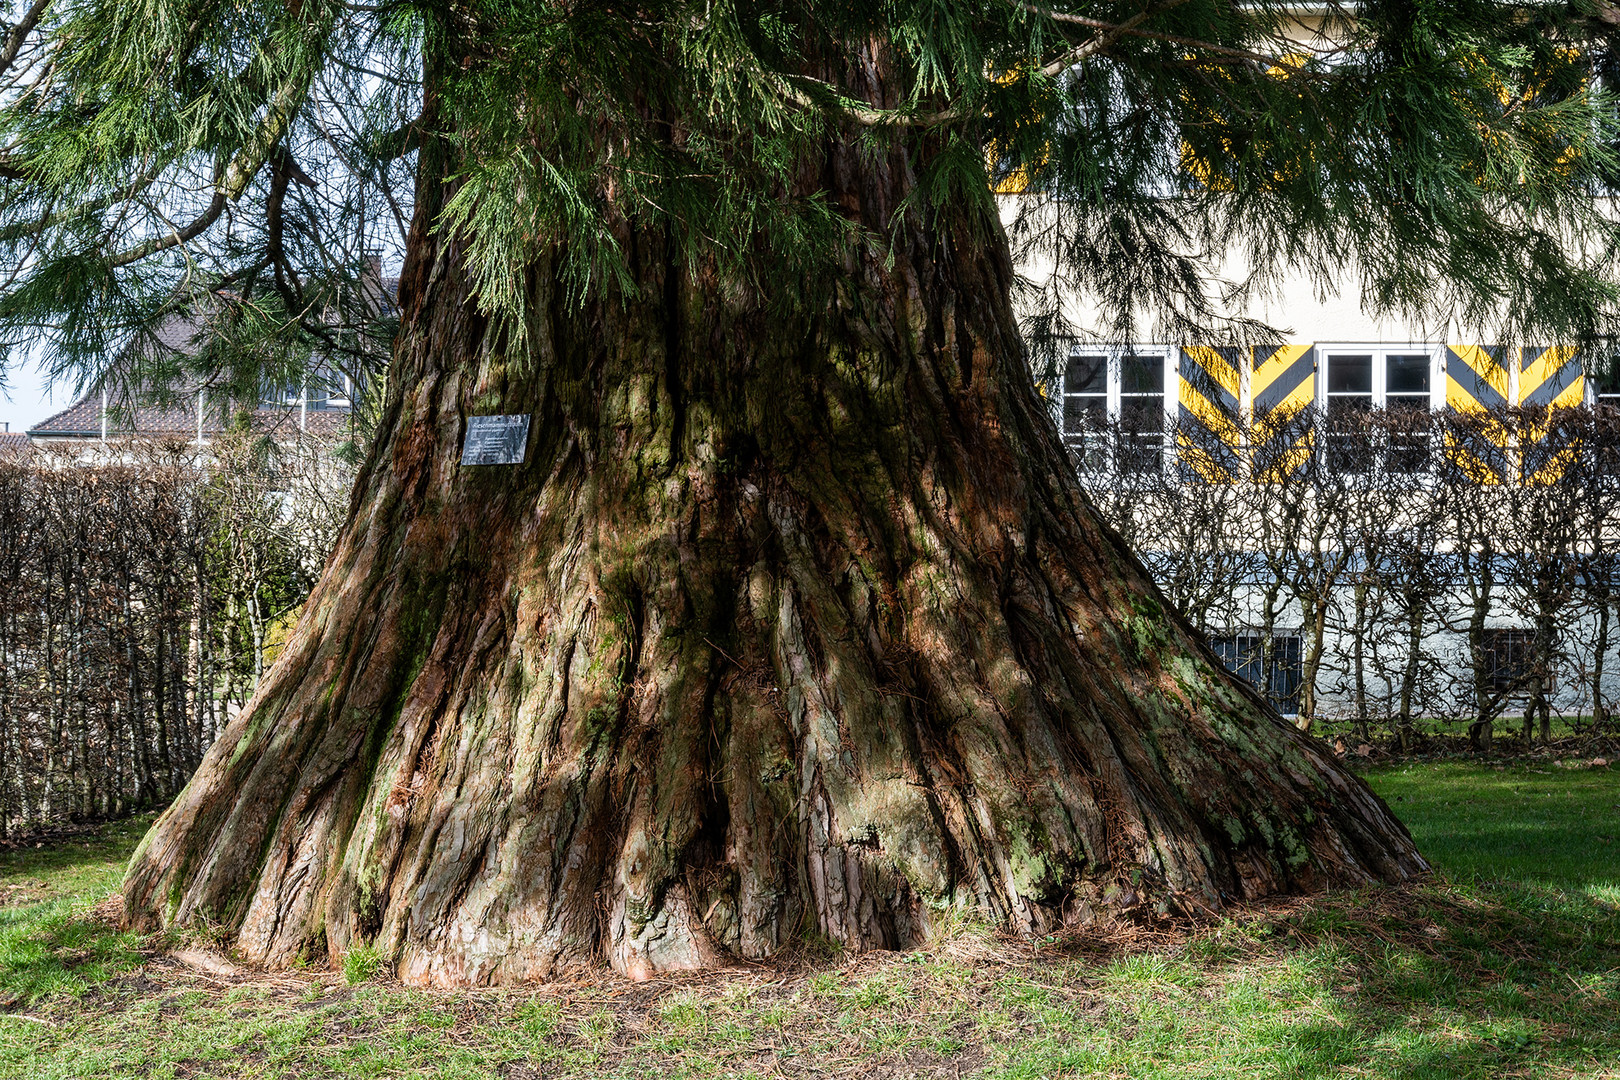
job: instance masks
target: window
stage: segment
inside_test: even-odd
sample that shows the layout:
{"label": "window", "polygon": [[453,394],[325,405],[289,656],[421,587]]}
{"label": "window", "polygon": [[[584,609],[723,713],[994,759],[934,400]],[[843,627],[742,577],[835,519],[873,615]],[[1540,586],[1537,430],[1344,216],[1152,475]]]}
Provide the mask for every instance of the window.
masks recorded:
{"label": "window", "polygon": [[1066,358],[1063,382],[1063,436],[1086,470],[1116,469],[1123,474],[1145,474],[1163,469],[1166,437],[1165,393],[1168,350],[1136,349],[1118,354],[1076,348]]}
{"label": "window", "polygon": [[1591,381],[1594,391],[1595,414],[1591,435],[1595,448],[1597,470],[1606,477],[1620,476],[1620,352],[1615,352],[1592,376]]}
{"label": "window", "polygon": [[1298,714],[1302,671],[1302,638],[1296,634],[1273,634],[1269,674],[1266,669],[1264,636],[1256,634],[1235,633],[1210,636],[1210,646],[1226,668],[1248,682],[1267,698],[1279,712],[1285,715]]}
{"label": "window", "polygon": [[1595,401],[1598,406],[1620,409],[1620,352],[1616,352],[1608,358],[1608,362],[1594,372],[1592,381],[1595,389]]}
{"label": "window", "polygon": [[260,408],[280,408],[297,405],[302,395],[302,387],[296,384],[283,384],[278,383],[266,385],[261,396]]}
{"label": "window", "polygon": [[1120,357],[1120,428],[1119,467],[1121,472],[1143,473],[1161,470],[1163,463],[1165,424],[1164,396],[1165,366],[1163,356],[1130,354]]}
{"label": "window", "polygon": [[1483,643],[1484,659],[1492,690],[1498,692],[1516,691],[1522,688],[1530,676],[1533,644],[1531,631],[1523,629],[1488,629],[1484,631]]}
{"label": "window", "polygon": [[1108,359],[1106,355],[1082,355],[1071,352],[1065,366],[1063,404],[1063,441],[1077,452],[1083,468],[1095,470],[1106,468],[1108,419]]}
{"label": "window", "polygon": [[1329,467],[1341,473],[1366,474],[1381,468],[1393,474],[1418,475],[1428,471],[1431,461],[1431,412],[1435,405],[1435,351],[1417,349],[1384,350],[1343,348],[1324,347],[1326,369],[1324,406]]}
{"label": "window", "polygon": [[301,408],[311,411],[346,409],[352,407],[354,385],[352,379],[323,362],[318,361],[306,377],[298,382],[277,383],[266,385],[261,397],[261,408]]}
{"label": "window", "polygon": [[1339,354],[1328,357],[1326,417],[1329,466],[1336,472],[1358,474],[1370,471],[1371,460],[1372,366],[1373,356]]}
{"label": "window", "polygon": [[1398,354],[1385,356],[1385,408],[1387,412],[1388,454],[1386,464],[1390,472],[1405,474],[1423,473],[1429,469],[1432,364],[1430,356],[1425,354]]}

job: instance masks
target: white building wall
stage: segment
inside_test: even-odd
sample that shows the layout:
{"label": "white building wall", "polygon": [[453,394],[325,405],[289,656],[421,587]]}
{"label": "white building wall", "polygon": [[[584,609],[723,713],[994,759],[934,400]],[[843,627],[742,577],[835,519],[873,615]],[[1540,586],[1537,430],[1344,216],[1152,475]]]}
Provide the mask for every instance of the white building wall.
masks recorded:
{"label": "white building wall", "polygon": [[[1450,628],[1431,618],[1421,645],[1427,661],[1422,667],[1420,697],[1427,704],[1444,704],[1442,716],[1469,716],[1474,710],[1473,668],[1467,633],[1470,599],[1459,591],[1433,607],[1442,613]],[[1357,714],[1353,634],[1345,629],[1354,603],[1351,587],[1336,588],[1331,605],[1335,611],[1323,633],[1322,664],[1317,680],[1317,716],[1329,719],[1354,719]],[[1594,669],[1593,645],[1598,636],[1598,616],[1582,611],[1559,625],[1557,643],[1559,660],[1552,673],[1551,709],[1562,715],[1578,717],[1592,715],[1591,680]],[[1392,714],[1407,653],[1404,643],[1385,634],[1377,654],[1365,664],[1369,718],[1376,721]],[[1234,598],[1235,619],[1227,626],[1211,627],[1211,634],[1260,633],[1265,625],[1265,593],[1260,584],[1241,586]],[[1530,601],[1501,585],[1484,625],[1486,630],[1534,630],[1524,613],[1532,608]],[[1285,598],[1273,623],[1275,635],[1299,635],[1303,651],[1311,646],[1299,601]],[[1606,702],[1620,698],[1620,671],[1616,671],[1613,639],[1601,684]],[[1524,693],[1510,694],[1501,715],[1512,716],[1524,698]],[[1436,708],[1419,709],[1417,715],[1436,715]]]}

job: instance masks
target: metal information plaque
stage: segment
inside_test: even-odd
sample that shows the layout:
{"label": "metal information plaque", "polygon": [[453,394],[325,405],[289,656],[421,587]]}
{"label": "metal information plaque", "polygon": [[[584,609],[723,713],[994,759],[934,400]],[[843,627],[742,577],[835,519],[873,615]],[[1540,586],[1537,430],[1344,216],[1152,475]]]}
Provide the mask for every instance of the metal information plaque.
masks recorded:
{"label": "metal information plaque", "polygon": [[461,461],[462,465],[500,465],[521,463],[525,459],[527,438],[531,417],[527,414],[469,416]]}

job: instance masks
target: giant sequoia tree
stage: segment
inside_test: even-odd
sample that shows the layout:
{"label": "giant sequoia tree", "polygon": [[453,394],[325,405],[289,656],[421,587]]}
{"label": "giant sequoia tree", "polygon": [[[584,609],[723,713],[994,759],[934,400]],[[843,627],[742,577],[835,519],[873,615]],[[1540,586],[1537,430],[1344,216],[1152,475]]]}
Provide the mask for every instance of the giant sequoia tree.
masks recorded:
{"label": "giant sequoia tree", "polygon": [[[280,660],[132,860],[124,896],[133,923],[223,925],[246,957],[276,963],[374,943],[409,982],[455,984],[528,978],[604,958],[629,974],[772,954],[817,933],[856,949],[910,946],[946,913],[965,908],[1029,931],[1130,910],[1201,911],[1268,894],[1407,877],[1425,868],[1404,830],[1367,788],[1225,674],[1080,495],[1031,370],[1064,332],[1064,296],[1095,305],[1111,334],[1255,335],[1222,307],[1286,265],[1360,286],[1368,305],[1592,335],[1612,296],[1606,233],[1583,188],[1608,163],[1606,100],[1585,90],[1582,39],[1601,19],[1556,5],[1372,0],[1303,28],[1269,4],[1220,0],[644,2],[237,0],[40,0],[11,28],[1,238],[13,261],[0,316],[16,335],[47,325],[51,363],[95,377],[110,354],[155,386],[185,366],[142,335],[173,310],[203,326],[203,367],[228,390],[313,350],[345,349],[360,259],[333,257],[407,216],[399,314],[377,434],[336,550]],[[460,465],[469,416],[532,415],[521,465]],[[1223,283],[1209,269],[1227,252],[1254,271]],[[1004,228],[992,187],[1023,188]],[[1051,277],[1020,287],[1017,265],[1053,267]]]}

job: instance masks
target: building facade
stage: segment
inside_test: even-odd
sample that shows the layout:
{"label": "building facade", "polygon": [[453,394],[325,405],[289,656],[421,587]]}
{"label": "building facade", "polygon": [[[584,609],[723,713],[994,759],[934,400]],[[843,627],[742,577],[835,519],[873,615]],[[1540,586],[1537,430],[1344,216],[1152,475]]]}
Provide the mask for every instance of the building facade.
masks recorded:
{"label": "building facade", "polygon": [[1105,348],[1074,344],[1049,391],[1056,420],[1084,485],[1107,520],[1122,532],[1225,663],[1264,691],[1284,714],[1364,724],[1440,716],[1477,724],[1528,712],[1583,723],[1605,717],[1620,688],[1612,655],[1620,523],[1620,408],[1611,383],[1574,349],[1555,346],[1502,347],[1403,340],[1326,340],[1255,348],[1148,345]]}

